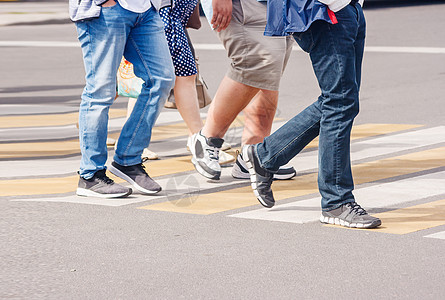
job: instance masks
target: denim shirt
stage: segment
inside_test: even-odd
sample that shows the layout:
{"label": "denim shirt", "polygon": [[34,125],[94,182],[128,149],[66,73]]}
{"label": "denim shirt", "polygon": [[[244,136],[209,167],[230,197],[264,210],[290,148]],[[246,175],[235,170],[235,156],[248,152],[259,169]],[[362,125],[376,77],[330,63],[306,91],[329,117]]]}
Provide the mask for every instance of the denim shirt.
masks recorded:
{"label": "denim shirt", "polygon": [[[74,22],[83,20],[87,19],[96,18],[100,16],[101,9],[101,5],[109,0],[69,0],[69,11],[70,19]],[[159,8],[168,5],[172,5],[172,0],[153,0],[152,3],[155,8],[159,10]]]}
{"label": "denim shirt", "polygon": [[324,4],[315,0],[268,0],[267,3],[268,8],[267,11],[267,23],[265,31],[265,35],[270,36],[283,36],[291,34],[295,32],[305,32],[315,20],[323,20],[333,24],[338,23],[334,13]]}
{"label": "denim shirt", "polygon": [[77,21],[99,17],[101,10],[101,5],[109,0],[69,0],[69,11],[70,19],[75,22]]}

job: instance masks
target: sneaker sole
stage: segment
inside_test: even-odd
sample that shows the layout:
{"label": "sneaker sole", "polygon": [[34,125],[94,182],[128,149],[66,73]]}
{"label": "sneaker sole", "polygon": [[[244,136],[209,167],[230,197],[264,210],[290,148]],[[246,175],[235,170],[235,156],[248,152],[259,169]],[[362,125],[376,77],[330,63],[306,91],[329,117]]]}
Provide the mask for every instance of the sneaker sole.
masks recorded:
{"label": "sneaker sole", "polygon": [[120,178],[125,180],[131,184],[134,188],[141,192],[145,194],[152,195],[158,193],[163,189],[161,188],[157,190],[148,190],[144,188],[139,185],[128,176],[124,173],[122,172],[118,169],[111,165],[108,169],[109,169],[110,172]]}
{"label": "sneaker sole", "polygon": [[320,218],[320,222],[322,223],[334,225],[338,225],[350,228],[368,229],[377,227],[381,225],[381,220],[376,220],[372,222],[367,224],[359,223],[350,223],[341,219],[337,218],[329,217],[325,216],[321,216]]}
{"label": "sneaker sole", "polygon": [[294,173],[286,174],[274,174],[274,180],[288,180],[296,176],[296,172],[292,172]]}
{"label": "sneaker sole", "polygon": [[205,177],[209,179],[215,180],[219,180],[220,178],[220,174],[216,175],[213,175],[204,170],[194,158],[193,157],[191,161],[198,173]]}
{"label": "sneaker sole", "polygon": [[267,208],[272,208],[275,204],[275,202],[269,202],[262,198],[257,190],[256,179],[256,174],[254,169],[247,152],[247,148],[245,148],[245,154],[243,151],[243,157],[246,164],[247,165],[250,176],[251,186],[256,197],[260,204]]}
{"label": "sneaker sole", "polygon": [[[235,169],[232,169],[232,177],[236,179],[249,179],[250,177],[250,173],[245,173]],[[274,180],[287,180],[291,179],[296,176],[296,173],[291,173],[293,174],[287,174],[283,175],[279,174],[274,174]]]}
{"label": "sneaker sole", "polygon": [[[250,178],[250,174],[248,170],[246,170],[237,160],[232,168],[232,172],[231,173],[232,177],[236,179],[248,179]],[[294,170],[295,171],[285,174],[274,174],[274,180],[287,180],[292,178],[296,176],[296,171]]]}
{"label": "sneaker sole", "polygon": [[77,188],[76,193],[78,196],[89,197],[108,198],[123,198],[128,196],[132,193],[132,189],[129,189],[129,191],[125,193],[109,194],[103,194],[92,191],[87,189],[81,188]]}

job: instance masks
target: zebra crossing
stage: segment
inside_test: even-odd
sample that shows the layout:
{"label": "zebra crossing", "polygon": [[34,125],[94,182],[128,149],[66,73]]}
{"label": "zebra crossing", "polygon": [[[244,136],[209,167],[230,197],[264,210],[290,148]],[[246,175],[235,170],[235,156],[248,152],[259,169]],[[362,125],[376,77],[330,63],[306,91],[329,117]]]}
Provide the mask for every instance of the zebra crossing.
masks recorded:
{"label": "zebra crossing", "polygon": [[[273,187],[277,205],[271,209],[265,209],[259,206],[247,181],[233,179],[230,174],[232,165],[223,166],[221,181],[208,180],[198,175],[190,162],[190,154],[186,149],[187,129],[178,112],[170,110],[162,113],[153,132],[151,148],[161,156],[160,160],[146,162],[147,170],[163,187],[163,191],[157,196],[134,194],[124,199],[100,199],[79,197],[74,194],[78,178],[75,172],[79,161],[79,147],[77,139],[77,113],[67,112],[25,116],[18,114],[0,116],[0,198],[12,201],[74,203],[81,205],[95,205],[115,207],[128,205],[132,209],[173,213],[227,216],[225,217],[301,224],[318,221],[320,213],[320,200],[317,187],[317,140],[313,141],[304,151],[290,162],[297,170],[297,176],[291,180],[274,182]],[[355,125],[352,132],[351,156],[356,187],[355,194],[360,204],[383,221],[383,227],[373,231],[394,234],[407,234],[431,228],[442,228],[445,224],[445,126],[426,127],[421,124],[368,124]],[[125,109],[111,109],[109,122],[110,136],[116,138],[125,118]],[[244,118],[240,117],[232,125],[226,138],[235,145],[239,142]],[[430,238],[445,239],[445,230],[424,236]],[[286,121],[277,118],[274,124],[274,130]],[[118,178],[113,177],[118,183],[125,183]],[[113,149],[109,148],[109,156],[112,157]],[[231,153],[235,155],[236,146]]]}

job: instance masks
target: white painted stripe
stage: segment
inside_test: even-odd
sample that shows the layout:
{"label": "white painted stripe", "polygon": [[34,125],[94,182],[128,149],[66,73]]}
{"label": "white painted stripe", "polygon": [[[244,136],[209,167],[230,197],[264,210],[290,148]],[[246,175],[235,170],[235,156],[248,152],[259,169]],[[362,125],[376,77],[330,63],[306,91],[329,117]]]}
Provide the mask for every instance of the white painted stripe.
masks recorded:
{"label": "white painted stripe", "polygon": [[[44,133],[46,131],[52,131],[56,136],[58,131],[62,131],[63,134],[56,138],[66,138],[67,136],[65,133],[70,130],[75,130],[77,135],[77,129],[76,125],[58,125],[56,126],[43,126],[21,127],[0,128],[0,140],[5,140],[6,134],[8,133],[12,135],[22,132],[30,133],[30,140],[39,139],[46,134],[42,134],[36,135],[34,132]],[[163,111],[158,118],[155,124],[155,127],[163,126],[180,122],[184,121],[181,116],[177,110],[169,110],[167,111]],[[115,118],[113,119],[109,119],[108,126],[108,131],[115,130],[120,130],[123,126],[125,122],[126,118]],[[206,119],[207,113],[200,113],[202,119]],[[43,118],[46,115],[42,115]]]}
{"label": "white painted stripe", "polygon": [[445,241],[445,231],[441,231],[443,232],[440,232],[424,236],[425,237],[429,238],[444,239]]}
{"label": "white painted stripe", "polygon": [[13,201],[17,201],[38,202],[54,202],[73,203],[93,205],[109,206],[116,207],[130,204],[144,202],[150,199],[145,198],[141,198],[144,196],[136,196],[136,198],[133,194],[126,198],[122,198],[106,199],[90,197],[83,197],[75,195],[68,196],[64,197],[33,198],[17,200],[10,200]]}
{"label": "white painted stripe", "polygon": [[73,47],[77,48],[81,46],[79,42],[71,42],[51,41],[0,41],[0,47]]}
{"label": "white painted stripe", "polygon": [[[401,151],[411,150],[419,147],[432,145],[445,142],[445,125],[436,127],[419,130],[376,138],[373,138],[369,140],[352,142],[351,147],[351,160],[355,161],[381,155],[386,155]],[[291,162],[297,169],[299,171],[314,169],[318,167],[318,151],[311,151],[313,152],[302,153],[296,156]]]}
{"label": "white painted stripe", "polygon": [[221,44],[193,44],[193,47],[197,50],[225,50],[224,46]]}
{"label": "white painted stripe", "polygon": [[[445,180],[445,172],[437,172],[439,173],[430,174],[389,183],[386,183],[357,189],[354,193],[358,203],[365,209],[374,208],[381,208],[385,207],[397,209],[397,205],[404,203],[421,199],[428,197],[445,194],[445,186],[443,183]],[[321,214],[320,197],[278,205],[271,209],[258,209],[251,211],[230,215],[232,217],[251,219],[275,221],[294,223],[305,223],[319,220]]]}
{"label": "white painted stripe", "polygon": [[[365,51],[369,52],[392,53],[402,53],[425,54],[445,54],[445,48],[437,47],[394,47],[372,46],[366,46]],[[0,41],[0,47],[74,47],[76,48],[81,46],[79,42],[46,41]],[[198,43],[194,44],[194,48],[198,50],[225,50],[222,44],[202,44]],[[294,46],[293,49],[295,51],[302,51],[298,46]]]}
{"label": "white painted stripe", "polygon": [[365,51],[370,52],[391,53],[404,53],[425,54],[445,54],[445,48],[431,47],[385,47],[371,46],[367,46],[369,47],[365,47]]}
{"label": "white painted stripe", "polygon": [[55,176],[62,177],[75,175],[75,172],[79,169],[80,155],[75,157],[61,158],[43,159],[21,160],[6,160],[0,161],[0,178],[5,179],[19,179],[22,177],[44,177]]}

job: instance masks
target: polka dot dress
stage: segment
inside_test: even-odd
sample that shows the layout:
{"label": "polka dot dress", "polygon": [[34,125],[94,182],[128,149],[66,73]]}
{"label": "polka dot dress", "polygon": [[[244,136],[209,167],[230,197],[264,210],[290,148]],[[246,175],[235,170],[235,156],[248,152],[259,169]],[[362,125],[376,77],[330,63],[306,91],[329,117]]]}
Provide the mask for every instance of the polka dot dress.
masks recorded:
{"label": "polka dot dress", "polygon": [[167,39],[175,70],[176,76],[189,76],[197,74],[196,63],[189,45],[187,39],[184,29],[186,24],[197,4],[197,0],[174,0],[174,7],[165,7],[160,9],[160,15],[164,25],[165,34]]}

